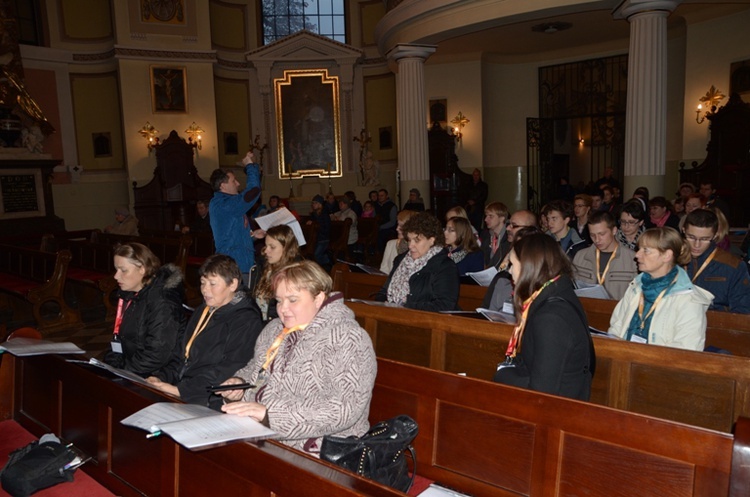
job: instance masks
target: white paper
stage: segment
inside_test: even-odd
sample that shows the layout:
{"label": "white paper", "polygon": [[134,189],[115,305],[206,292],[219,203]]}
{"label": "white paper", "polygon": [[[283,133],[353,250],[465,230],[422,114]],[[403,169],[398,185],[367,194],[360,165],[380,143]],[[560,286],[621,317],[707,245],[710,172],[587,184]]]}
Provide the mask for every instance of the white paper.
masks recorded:
{"label": "white paper", "polygon": [[476,311],[480,313],[484,316],[489,320],[495,322],[500,322],[510,324],[516,324],[516,320],[515,315],[502,312],[498,311],[493,311],[489,309],[483,308],[477,308]]}
{"label": "white paper", "polygon": [[300,225],[296,218],[294,216],[285,206],[271,213],[255,218],[255,220],[262,230],[266,231],[273,226],[286,225],[291,228],[300,246],[306,245],[306,241]]}
{"label": "white paper", "polygon": [[391,307],[396,308],[401,308],[404,306],[391,302],[384,302],[371,300],[357,299],[348,299],[349,302],[355,302],[373,306]]}
{"label": "white paper", "polygon": [[614,300],[607,290],[602,285],[589,283],[579,280],[575,280],[574,284],[575,288],[575,292],[578,297],[582,297],[609,300]]}
{"label": "white paper", "polygon": [[0,351],[8,352],[18,357],[51,354],[82,354],[86,352],[70,342],[55,342],[23,337],[18,337],[0,344]]}
{"label": "white paper", "polygon": [[98,360],[92,357],[88,362],[92,365],[99,367],[108,371],[117,376],[134,382],[140,384],[154,388],[151,384],[148,383],[145,379],[138,375],[129,371],[122,369],[116,368]]}
{"label": "white paper", "polygon": [[192,449],[238,440],[256,440],[274,437],[278,434],[249,417],[220,413],[204,406],[188,404],[166,403],[155,403],[122,420],[121,423],[154,433],[161,432],[166,434],[185,447]]}
{"label": "white paper", "polygon": [[437,484],[433,483],[429,487],[419,494],[420,497],[470,497],[466,494],[462,494],[453,490],[447,489]]}
{"label": "white paper", "polygon": [[482,271],[476,272],[469,272],[465,273],[472,278],[480,285],[484,287],[488,287],[491,283],[493,279],[498,272],[494,265]]}

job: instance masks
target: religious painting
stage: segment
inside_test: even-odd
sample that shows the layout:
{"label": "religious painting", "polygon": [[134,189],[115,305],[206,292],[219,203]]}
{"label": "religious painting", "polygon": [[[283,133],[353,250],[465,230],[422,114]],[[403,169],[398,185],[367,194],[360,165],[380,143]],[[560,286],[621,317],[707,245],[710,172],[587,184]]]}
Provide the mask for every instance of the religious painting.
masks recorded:
{"label": "religious painting", "polygon": [[388,127],[383,127],[379,128],[379,150],[387,150],[392,149],[392,138],[393,132],[391,126],[386,126]]}
{"label": "religious painting", "polygon": [[92,133],[92,138],[94,153],[94,158],[111,157],[112,155],[111,136],[109,132],[100,132],[98,133]]}
{"label": "religious painting", "polygon": [[238,136],[237,132],[223,132],[224,144],[224,155],[238,155]]}
{"label": "religious painting", "polygon": [[186,67],[151,66],[150,73],[152,104],[153,113],[187,113],[188,109],[187,102],[187,92]]}
{"label": "religious painting", "polygon": [[279,178],[298,178],[306,176],[331,177],[342,177],[342,169],[339,94],[339,77],[329,75],[326,69],[316,70],[289,70],[284,72],[284,77],[274,80],[279,165]]}

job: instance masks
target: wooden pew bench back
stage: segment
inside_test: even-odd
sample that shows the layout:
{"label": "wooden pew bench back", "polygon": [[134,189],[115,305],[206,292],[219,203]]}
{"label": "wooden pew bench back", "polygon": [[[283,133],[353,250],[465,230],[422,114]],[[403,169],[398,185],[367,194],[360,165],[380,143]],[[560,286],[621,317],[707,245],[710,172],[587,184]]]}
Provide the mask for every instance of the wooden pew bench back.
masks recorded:
{"label": "wooden pew bench back", "polygon": [[[747,358],[645,345],[604,338],[594,337],[597,360],[597,367],[592,386],[591,402],[607,406],[727,432],[731,431],[733,424],[739,416],[750,416],[750,363]],[[396,309],[349,302],[359,322],[370,334],[379,357],[454,373],[465,373],[469,376],[490,381],[504,353],[514,326],[476,319],[403,309]]]}

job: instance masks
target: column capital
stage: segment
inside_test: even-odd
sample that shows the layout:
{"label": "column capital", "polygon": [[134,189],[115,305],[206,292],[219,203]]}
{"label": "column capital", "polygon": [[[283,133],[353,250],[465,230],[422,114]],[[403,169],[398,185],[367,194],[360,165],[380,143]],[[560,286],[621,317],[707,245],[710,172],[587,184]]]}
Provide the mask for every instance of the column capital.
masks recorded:
{"label": "column capital", "polygon": [[616,19],[627,19],[636,14],[652,11],[660,11],[670,13],[679,5],[681,4],[683,0],[624,0],[613,10],[613,17]]}
{"label": "column capital", "polygon": [[397,62],[402,59],[407,58],[417,58],[423,61],[436,51],[437,46],[431,45],[401,44],[398,44],[386,53],[386,58]]}

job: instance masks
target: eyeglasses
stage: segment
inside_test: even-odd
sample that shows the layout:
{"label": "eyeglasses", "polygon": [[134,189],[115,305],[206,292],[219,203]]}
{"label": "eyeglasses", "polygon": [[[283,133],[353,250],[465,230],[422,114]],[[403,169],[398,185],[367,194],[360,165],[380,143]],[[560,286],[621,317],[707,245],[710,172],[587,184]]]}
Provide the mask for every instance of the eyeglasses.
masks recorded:
{"label": "eyeglasses", "polygon": [[620,220],[620,224],[623,225],[625,225],[632,226],[637,224],[641,221],[637,220]]}
{"label": "eyeglasses", "polygon": [[685,235],[685,238],[689,241],[694,243],[698,243],[702,244],[709,243],[714,239],[710,237],[704,237],[698,238],[693,235]]}
{"label": "eyeglasses", "polygon": [[524,228],[529,226],[526,225],[521,225],[513,222],[509,222],[507,225],[507,227],[515,229],[520,228]]}

